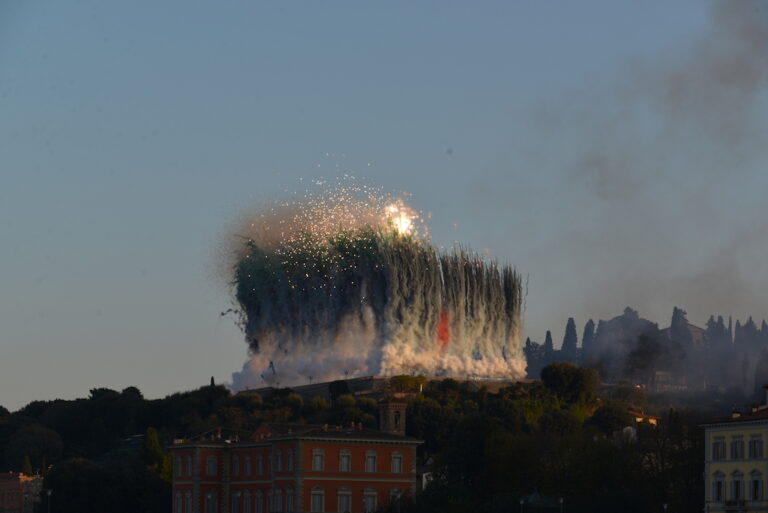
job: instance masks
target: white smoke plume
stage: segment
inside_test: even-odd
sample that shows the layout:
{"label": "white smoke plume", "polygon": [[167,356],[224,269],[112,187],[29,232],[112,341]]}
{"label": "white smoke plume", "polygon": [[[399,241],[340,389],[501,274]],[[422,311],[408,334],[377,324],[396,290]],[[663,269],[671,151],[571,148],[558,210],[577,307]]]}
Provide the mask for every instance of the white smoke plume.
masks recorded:
{"label": "white smoke plume", "polygon": [[239,389],[266,384],[292,385],[372,374],[412,374],[506,379],[522,377],[525,369],[520,343],[522,295],[520,277],[512,268],[485,261],[463,248],[441,253],[430,244],[421,217],[400,199],[383,195],[374,189],[340,183],[306,195],[301,200],[279,204],[256,216],[239,231],[231,267],[240,320],[252,357],[233,378],[233,387]]}

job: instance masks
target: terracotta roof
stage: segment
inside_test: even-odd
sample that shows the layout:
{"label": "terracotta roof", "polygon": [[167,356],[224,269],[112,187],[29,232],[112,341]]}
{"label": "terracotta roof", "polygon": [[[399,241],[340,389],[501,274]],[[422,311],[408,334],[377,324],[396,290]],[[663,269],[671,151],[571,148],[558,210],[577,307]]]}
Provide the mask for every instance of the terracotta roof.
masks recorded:
{"label": "terracotta roof", "polygon": [[648,419],[661,420],[661,417],[642,413],[640,412],[632,411],[628,411],[629,414],[635,417],[643,418]]}
{"label": "terracotta roof", "polygon": [[747,422],[752,421],[768,420],[768,407],[754,412],[740,414],[735,417],[733,415],[712,419],[704,423],[704,425],[714,424]]}
{"label": "terracotta roof", "polygon": [[295,424],[274,424],[268,423],[257,431],[261,431],[264,426],[272,435],[268,439],[275,440],[275,439],[304,438],[319,438],[345,440],[374,440],[394,442],[399,441],[406,443],[423,443],[415,438],[385,432],[361,427],[357,424],[355,427],[349,426],[317,425]]}
{"label": "terracotta roof", "polygon": [[[173,445],[189,445],[202,444],[229,445],[262,443],[279,440],[287,440],[299,438],[309,438],[344,441],[365,441],[398,442],[406,444],[422,444],[421,440],[411,437],[365,428],[358,424],[354,426],[343,426],[293,423],[264,423],[251,434],[236,439],[216,436],[226,430],[216,429],[212,430],[203,435],[188,440],[178,441]],[[210,439],[206,439],[207,433],[214,433]]]}

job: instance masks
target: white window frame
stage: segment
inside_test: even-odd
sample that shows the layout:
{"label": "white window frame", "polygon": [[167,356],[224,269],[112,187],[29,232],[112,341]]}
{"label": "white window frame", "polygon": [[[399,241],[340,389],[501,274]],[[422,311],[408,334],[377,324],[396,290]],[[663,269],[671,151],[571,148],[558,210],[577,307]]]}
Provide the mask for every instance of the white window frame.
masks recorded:
{"label": "white window frame", "polygon": [[[376,451],[370,450],[365,452],[365,461],[364,468],[366,473],[375,473],[377,470],[377,455]],[[372,465],[368,464],[372,461]]]}
{"label": "white window frame", "polygon": [[[364,490],[363,497],[364,513],[371,513],[375,512],[378,506],[377,504],[378,500],[378,494],[376,488],[367,488]],[[372,505],[370,503],[372,498]]]}
{"label": "white window frame", "polygon": [[[325,509],[325,493],[323,488],[319,487],[313,487],[310,492],[310,513],[324,513]],[[315,501],[317,497],[319,501],[319,508],[315,506],[317,506]]]}
{"label": "white window frame", "polygon": [[322,449],[313,449],[312,456],[312,471],[320,472],[324,471],[324,461],[325,451]]}
{"label": "white window frame", "polygon": [[[337,509],[338,513],[350,513],[352,509],[352,492],[349,487],[343,486],[345,487],[340,487],[337,496]],[[348,509],[342,508],[342,497],[345,498],[348,505]]]}
{"label": "white window frame", "polygon": [[[392,453],[391,460],[391,473],[403,473],[403,456],[401,452],[397,451]],[[396,460],[398,462],[397,469],[395,464]]]}
{"label": "white window frame", "polygon": [[[351,450],[340,450],[339,459],[339,472],[351,472],[352,454]],[[346,460],[346,469],[344,464]]]}

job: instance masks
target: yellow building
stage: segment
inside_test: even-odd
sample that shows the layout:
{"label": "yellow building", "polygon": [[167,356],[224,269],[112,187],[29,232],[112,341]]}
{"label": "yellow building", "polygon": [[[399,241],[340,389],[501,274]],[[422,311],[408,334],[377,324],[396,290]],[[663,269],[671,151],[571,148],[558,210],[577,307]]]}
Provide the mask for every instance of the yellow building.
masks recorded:
{"label": "yellow building", "polygon": [[730,512],[768,512],[768,497],[765,492],[765,482],[768,477],[768,460],[766,459],[765,442],[768,438],[768,405],[763,405],[746,414],[734,413],[728,417],[713,420],[703,425],[705,432],[705,513]]}

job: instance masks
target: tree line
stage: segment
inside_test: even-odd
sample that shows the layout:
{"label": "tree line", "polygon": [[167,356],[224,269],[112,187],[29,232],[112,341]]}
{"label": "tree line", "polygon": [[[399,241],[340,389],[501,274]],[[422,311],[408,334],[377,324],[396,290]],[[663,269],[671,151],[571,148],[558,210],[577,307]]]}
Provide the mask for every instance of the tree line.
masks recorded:
{"label": "tree line", "polygon": [[[626,384],[601,389],[597,372],[568,363],[553,363],[540,370],[541,382],[512,384],[495,392],[451,379],[431,382],[422,377],[404,376],[390,379],[391,391],[403,392],[408,403],[407,434],[425,440],[418,452],[420,467],[428,469],[432,479],[424,492],[391,505],[393,512],[508,512],[522,500],[526,511],[550,511],[561,497],[570,511],[655,511],[667,502],[676,511],[700,511],[702,504],[701,473],[703,453],[700,430],[694,426],[701,420],[694,412],[652,405],[642,390]],[[376,428],[377,403],[372,399],[352,396],[342,380],[329,385],[330,401],[317,397],[306,399],[288,389],[276,389],[269,396],[252,393],[232,394],[226,387],[211,385],[153,400],[145,399],[137,388],[91,390],[89,397],[75,400],[35,401],[15,412],[0,411],[0,459],[5,470],[31,469],[45,475],[45,487],[53,490],[51,513],[82,511],[167,511],[170,504],[169,462],[162,446],[177,438],[191,437],[219,426],[248,433],[265,421],[340,424],[359,421],[368,427]],[[629,410],[655,410],[664,418],[658,428],[635,424]]]}
{"label": "tree line", "polygon": [[551,332],[547,330],[544,343],[540,344],[528,338],[523,349],[528,366],[528,377],[536,378],[546,365],[559,361],[570,362],[597,370],[604,380],[615,382],[628,381],[645,386],[678,390],[732,389],[746,400],[761,397],[761,387],[768,382],[768,324],[764,319],[759,324],[750,317],[745,321],[711,315],[703,328],[689,323],[685,310],[674,306],[668,328],[661,329],[657,324],[640,317],[637,311],[627,307],[621,315],[606,321],[600,320],[596,326],[591,318],[584,324],[580,345],[574,318],[567,319],[564,337],[558,350],[554,346]]}

